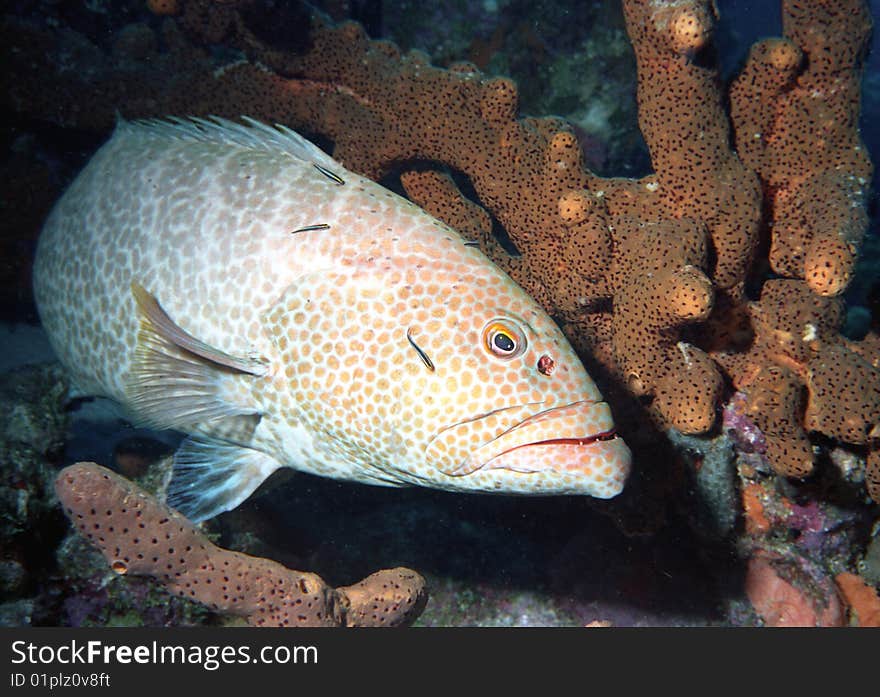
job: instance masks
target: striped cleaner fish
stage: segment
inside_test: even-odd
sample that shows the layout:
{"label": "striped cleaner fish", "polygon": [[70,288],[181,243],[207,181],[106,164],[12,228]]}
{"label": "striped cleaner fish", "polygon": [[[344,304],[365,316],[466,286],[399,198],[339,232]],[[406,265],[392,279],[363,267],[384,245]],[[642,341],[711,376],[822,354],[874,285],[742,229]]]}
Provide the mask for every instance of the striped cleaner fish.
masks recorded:
{"label": "striped cleaner fish", "polygon": [[196,522],[238,506],[277,468],[286,467],[329,477],[386,486],[421,485],[447,490],[531,494],[585,494],[608,499],[622,491],[630,466],[631,452],[615,431],[610,409],[556,324],[518,285],[453,230],[403,198],[346,169],[296,132],[246,119],[246,125],[215,118],[120,122],[110,140],[100,148],[52,210],[39,239],[34,271],[35,297],[49,339],[80,393],[113,397],[139,424],[188,433],[175,455],[167,502]]}

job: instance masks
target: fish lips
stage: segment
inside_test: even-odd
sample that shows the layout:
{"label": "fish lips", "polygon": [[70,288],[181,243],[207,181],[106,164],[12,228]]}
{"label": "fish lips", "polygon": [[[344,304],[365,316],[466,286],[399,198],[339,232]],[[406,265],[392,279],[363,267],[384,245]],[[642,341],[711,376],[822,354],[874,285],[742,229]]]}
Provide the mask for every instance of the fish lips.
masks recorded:
{"label": "fish lips", "polygon": [[575,490],[600,498],[612,498],[622,491],[631,469],[631,452],[621,437],[616,434],[609,406],[604,402],[582,401],[545,410],[529,417],[474,453],[471,462],[480,462],[479,469],[483,471],[495,469],[509,470],[526,475],[535,474],[558,480],[560,489],[571,491]]}

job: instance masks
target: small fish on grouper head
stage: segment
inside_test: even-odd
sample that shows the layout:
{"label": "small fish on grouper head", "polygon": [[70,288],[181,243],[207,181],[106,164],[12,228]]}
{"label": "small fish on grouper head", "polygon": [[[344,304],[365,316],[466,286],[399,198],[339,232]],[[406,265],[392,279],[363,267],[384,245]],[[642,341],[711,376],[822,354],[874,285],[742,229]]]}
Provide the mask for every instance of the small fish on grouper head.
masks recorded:
{"label": "small fish on grouper head", "polygon": [[559,328],[531,297],[460,235],[407,200],[350,171],[292,130],[245,119],[244,125],[220,118],[121,122],[53,208],[39,240],[34,271],[35,297],[49,339],[80,393],[110,397],[121,403],[137,424],[188,433],[175,455],[167,502],[197,522],[239,506],[275,469],[286,467],[328,477],[386,486],[420,485],[444,490],[529,494],[585,494],[607,499],[621,492],[630,468],[631,452],[615,431],[610,409]]}

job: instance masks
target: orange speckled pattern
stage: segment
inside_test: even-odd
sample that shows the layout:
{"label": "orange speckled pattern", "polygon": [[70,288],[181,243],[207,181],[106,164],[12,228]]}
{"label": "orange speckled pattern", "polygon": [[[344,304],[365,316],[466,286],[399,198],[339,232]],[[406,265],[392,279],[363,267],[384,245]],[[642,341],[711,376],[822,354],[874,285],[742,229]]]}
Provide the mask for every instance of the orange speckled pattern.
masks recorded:
{"label": "orange speckled pattern", "polygon": [[[180,330],[227,355],[256,358],[267,367],[264,374],[224,374],[224,399],[260,418],[247,445],[287,466],[325,476],[393,486],[416,484],[443,489],[528,494],[586,494],[608,499],[621,491],[630,467],[630,450],[615,433],[611,411],[558,327],[541,307],[485,256],[448,227],[405,199],[348,170],[289,130],[216,121],[122,122],[57,204],[40,238],[35,269],[35,292],[43,322],[62,361],[82,390],[115,398],[137,414],[138,402],[131,398],[131,374],[140,326],[131,283],[145,287]],[[194,417],[182,430],[201,431],[207,426]]]}

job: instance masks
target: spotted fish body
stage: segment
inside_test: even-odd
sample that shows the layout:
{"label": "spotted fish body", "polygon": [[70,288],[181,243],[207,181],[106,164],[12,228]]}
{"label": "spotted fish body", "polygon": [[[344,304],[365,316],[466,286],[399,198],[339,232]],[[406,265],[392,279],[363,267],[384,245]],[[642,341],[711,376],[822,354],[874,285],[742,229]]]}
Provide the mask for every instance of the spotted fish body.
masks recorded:
{"label": "spotted fish body", "polygon": [[121,123],[52,210],[39,241],[34,273],[37,304],[51,343],[81,392],[118,399],[139,423],[189,433],[176,455],[168,502],[198,521],[239,505],[272,471],[284,466],[329,477],[393,486],[414,484],[449,490],[529,494],[587,494],[608,499],[621,491],[630,467],[630,451],[615,433],[610,409],[559,329],[530,296],[456,232],[399,196],[349,171],[288,128],[197,119]]}

